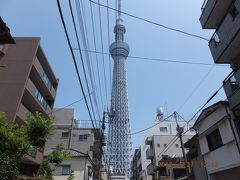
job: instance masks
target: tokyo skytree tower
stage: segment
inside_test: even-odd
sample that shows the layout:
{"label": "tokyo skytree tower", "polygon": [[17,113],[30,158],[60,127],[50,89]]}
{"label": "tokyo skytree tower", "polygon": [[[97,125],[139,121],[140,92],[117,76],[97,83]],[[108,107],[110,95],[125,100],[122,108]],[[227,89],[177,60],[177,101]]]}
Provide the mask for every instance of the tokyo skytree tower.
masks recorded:
{"label": "tokyo skytree tower", "polygon": [[109,50],[114,61],[113,76],[112,86],[111,103],[111,111],[114,116],[110,119],[109,130],[109,138],[110,144],[108,147],[110,163],[112,167],[112,173],[111,177],[115,177],[115,179],[127,179],[131,172],[132,146],[129,115],[128,106],[128,94],[127,90],[126,67],[126,59],[129,53],[129,46],[124,40],[124,35],[126,31],[125,27],[122,23],[121,14],[121,0],[118,0],[118,17],[114,28],[115,38],[115,42],[112,43]]}

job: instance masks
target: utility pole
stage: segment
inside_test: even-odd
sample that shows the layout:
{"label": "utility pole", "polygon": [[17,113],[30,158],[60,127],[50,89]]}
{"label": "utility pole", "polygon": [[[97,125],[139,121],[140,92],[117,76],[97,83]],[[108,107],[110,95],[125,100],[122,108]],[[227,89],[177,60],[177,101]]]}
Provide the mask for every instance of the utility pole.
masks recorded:
{"label": "utility pole", "polygon": [[184,162],[186,171],[187,179],[189,180],[189,172],[187,160],[185,152],[183,143],[182,138],[182,134],[184,130],[183,127],[180,127],[177,121],[177,114],[176,112],[172,113],[174,114],[174,116],[177,126],[176,131],[177,129],[179,139],[180,139],[181,146]]}
{"label": "utility pole", "polygon": [[100,150],[99,148],[100,152],[99,163],[99,179],[101,179],[102,161],[103,154],[104,150],[103,152],[103,147],[107,145],[106,144],[104,136],[104,130],[106,129],[105,122],[105,118],[106,112],[103,112],[103,116],[102,121],[100,132],[100,136],[99,139],[100,137],[100,142],[99,146]]}

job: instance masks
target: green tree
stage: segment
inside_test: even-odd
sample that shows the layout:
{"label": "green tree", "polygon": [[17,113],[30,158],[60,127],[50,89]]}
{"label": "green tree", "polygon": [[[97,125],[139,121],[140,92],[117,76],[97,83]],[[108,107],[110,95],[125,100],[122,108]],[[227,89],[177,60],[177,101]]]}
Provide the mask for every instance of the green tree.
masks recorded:
{"label": "green tree", "polygon": [[15,179],[15,177],[19,174],[18,165],[15,159],[12,158],[5,154],[0,154],[0,174],[1,180],[11,180]]}
{"label": "green tree", "polygon": [[63,161],[72,157],[72,154],[70,152],[66,152],[64,149],[64,145],[65,144],[61,143],[57,145],[55,150],[48,155],[46,159],[45,159],[38,172],[37,176],[39,177],[43,177],[48,179],[52,179],[53,172],[55,169],[55,167],[60,165]]}
{"label": "green tree", "polygon": [[31,114],[28,115],[28,119],[27,119],[29,123],[27,127],[28,136],[31,143],[32,144],[37,147],[43,147],[43,146],[48,138],[55,133],[55,128],[53,124],[54,123],[54,119],[53,117],[45,118],[41,113],[37,112],[36,111],[35,115]]}
{"label": "green tree", "polygon": [[6,117],[4,113],[0,113],[0,140],[1,144],[0,149],[0,177],[5,180],[11,180],[15,178],[19,173],[18,166],[22,158],[27,152],[30,147],[30,143],[28,139],[27,132],[27,130],[25,126],[18,127],[16,124],[6,122]]}
{"label": "green tree", "polygon": [[53,165],[58,166],[64,161],[62,160],[68,159],[72,157],[71,153],[69,152],[64,151],[64,145],[65,144],[61,143],[57,145],[56,150],[53,151],[53,152],[48,155],[47,159],[48,159],[50,163],[55,164]]}
{"label": "green tree", "polygon": [[70,173],[68,178],[66,179],[69,180],[74,180],[75,176],[74,177],[74,172],[71,168],[70,170]]}
{"label": "green tree", "polygon": [[[33,116],[32,114],[28,115],[28,126],[23,126],[25,125],[20,126],[14,123],[7,122],[5,113],[0,113],[0,143],[1,141],[0,149],[0,179],[6,180],[10,180],[14,179],[19,173],[19,165],[21,160],[28,151],[33,147],[37,147],[42,150],[43,146],[46,141],[46,139],[50,137],[55,131],[55,129],[53,125],[54,121],[54,117],[46,118],[41,114],[37,112]],[[46,163],[42,166],[47,166]]]}

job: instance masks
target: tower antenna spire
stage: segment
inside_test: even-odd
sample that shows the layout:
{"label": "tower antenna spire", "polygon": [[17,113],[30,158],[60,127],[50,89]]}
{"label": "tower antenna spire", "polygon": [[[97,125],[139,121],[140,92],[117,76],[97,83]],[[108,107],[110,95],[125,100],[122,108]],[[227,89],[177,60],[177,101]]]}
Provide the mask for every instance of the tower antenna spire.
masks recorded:
{"label": "tower antenna spire", "polygon": [[121,14],[121,2],[123,1],[119,0],[118,1],[118,18],[120,18]]}
{"label": "tower antenna spire", "polygon": [[128,107],[127,77],[126,72],[126,60],[130,51],[128,43],[124,41],[124,36],[126,29],[122,22],[121,15],[121,0],[117,0],[116,3],[118,16],[116,22],[114,29],[115,37],[115,41],[110,45],[109,50],[114,61],[113,74],[112,90],[111,103],[111,119],[109,122],[109,141],[112,142],[108,144],[109,159],[111,159],[112,170],[112,177],[115,179],[129,179],[131,172],[132,145],[130,125],[130,121]]}

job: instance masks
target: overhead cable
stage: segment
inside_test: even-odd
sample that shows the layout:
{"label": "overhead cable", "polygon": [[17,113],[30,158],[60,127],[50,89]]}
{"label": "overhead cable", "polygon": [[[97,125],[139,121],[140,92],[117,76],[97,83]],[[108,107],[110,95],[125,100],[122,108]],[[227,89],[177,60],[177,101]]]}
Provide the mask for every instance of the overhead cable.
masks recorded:
{"label": "overhead cable", "polygon": [[[130,57],[130,59],[143,60],[147,60],[163,62],[173,63],[188,64],[195,65],[212,66],[219,66],[226,67],[229,65],[213,64],[208,63],[194,62],[182,60],[165,59],[159,58],[153,58],[137,56],[128,56],[128,60]],[[81,49],[81,51],[92,52],[90,53],[100,54],[109,55],[110,53],[95,51],[91,50]],[[80,49],[74,48],[74,50],[78,50]]]}
{"label": "overhead cable", "polygon": [[58,1],[60,0],[57,0],[57,4],[60,15],[61,21],[63,25],[65,34],[67,39],[68,44],[72,57],[74,64],[78,79],[82,93],[84,97],[85,104],[87,108],[88,114],[91,120],[93,128],[95,129],[94,123],[92,117],[89,106],[87,101],[85,92],[83,86],[82,82],[78,68],[76,60],[72,47],[69,36],[67,30],[65,22],[62,11],[60,2]]}
{"label": "overhead cable", "polygon": [[202,36],[191,33],[181,30],[167,26],[150,20],[134,15],[131,14],[114,8],[108,6],[103,4],[101,4],[98,2],[92,1],[94,0],[88,0],[95,4],[99,6],[101,6],[112,10],[113,11],[118,11],[123,14],[136,19],[141,20],[148,23],[159,26],[166,29],[180,33],[186,35],[201,39],[205,41],[209,41],[209,39],[205,37],[202,37]]}
{"label": "overhead cable", "polygon": [[[97,70],[98,84],[100,92],[100,97],[102,108],[103,109],[104,109],[103,98],[101,82],[100,77],[99,65],[98,62],[99,64],[98,56],[96,53],[95,55]],[[93,11],[92,3],[93,2],[89,1],[90,9],[91,18],[92,30],[93,34],[94,46],[95,51],[97,51],[96,35],[94,22]]]}
{"label": "overhead cable", "polygon": [[127,134],[129,135],[133,135],[141,133],[147,130],[151,129],[151,128],[156,126],[164,121],[165,121],[170,118],[173,114],[170,115],[162,120],[161,120],[157,123],[147,128],[143,129],[139,131],[133,132],[135,133]]}
{"label": "overhead cable", "polygon": [[[71,15],[72,20],[73,22],[75,34],[77,40],[78,48],[81,49],[79,38],[77,30],[74,16],[72,7],[71,0],[69,0],[69,4]],[[81,51],[79,51],[81,62],[83,69],[83,71],[84,75],[87,88],[88,93],[90,93],[90,90],[88,80],[86,74],[85,66],[84,64],[83,57]],[[97,128],[97,126],[95,112],[94,110],[91,96],[89,96],[90,104],[92,110],[93,116],[94,119],[96,124],[95,124]]]}
{"label": "overhead cable", "polygon": [[[85,5],[82,1],[84,0],[75,0],[76,8],[78,17],[78,21],[82,38],[84,49],[89,49],[88,28],[87,30],[86,17]],[[96,84],[95,74],[93,70],[92,71],[93,67],[92,59],[89,52],[84,52],[85,54],[88,70],[89,75],[93,91],[93,99],[97,110],[97,114],[99,119],[101,118],[100,116],[99,105],[97,95],[98,92]]]}
{"label": "overhead cable", "polygon": [[[85,99],[83,98],[85,97],[81,98],[80,99],[73,102],[61,108],[56,109],[50,113],[47,115],[49,115],[56,112],[63,110],[68,107],[72,106],[72,105],[77,103]],[[91,93],[86,96],[86,97],[91,95],[92,93],[91,91]]]}
{"label": "overhead cable", "polygon": [[[100,5],[98,6],[99,18],[100,32],[101,46],[102,52],[103,50],[103,40],[102,25],[101,10],[101,9]],[[106,105],[108,102],[107,90],[106,79],[106,75],[105,60],[103,53],[102,56],[103,69],[104,77],[104,83],[105,89],[106,101]],[[100,2],[100,0],[98,0],[98,4],[100,4]]]}

